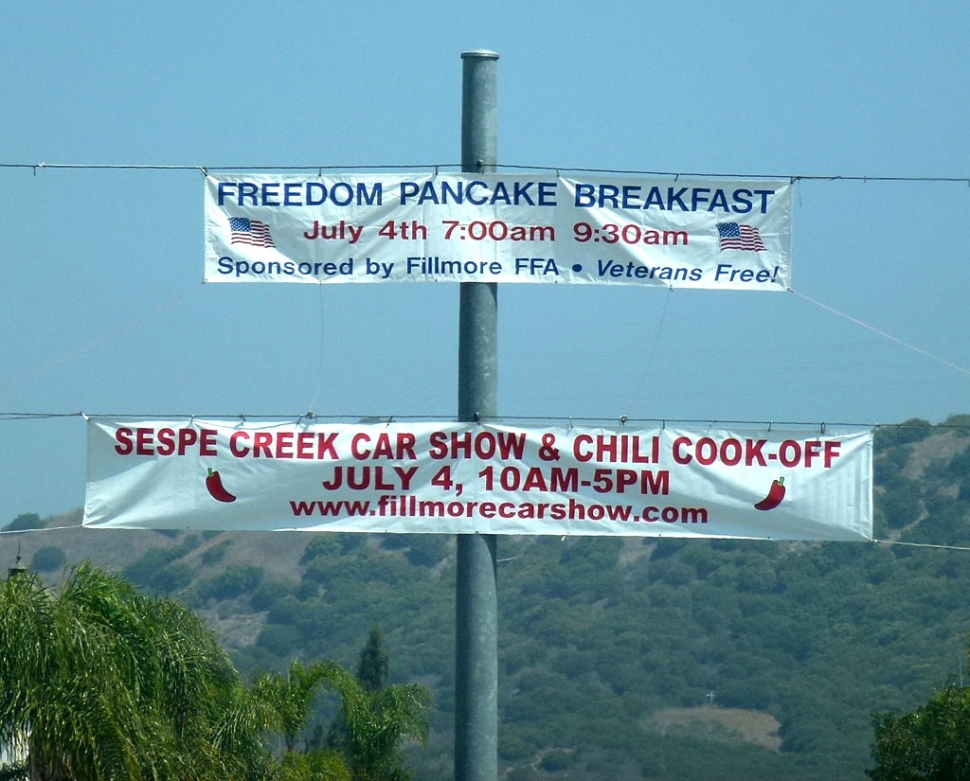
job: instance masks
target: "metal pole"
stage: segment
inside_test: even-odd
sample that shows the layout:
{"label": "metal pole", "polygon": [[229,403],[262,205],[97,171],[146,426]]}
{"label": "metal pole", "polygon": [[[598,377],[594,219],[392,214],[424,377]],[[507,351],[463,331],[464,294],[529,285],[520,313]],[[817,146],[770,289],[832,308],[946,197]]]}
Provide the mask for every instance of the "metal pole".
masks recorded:
{"label": "metal pole", "polygon": [[[466,534],[457,538],[455,770],[455,781],[496,781],[498,770],[497,700],[498,684],[497,644],[498,628],[496,549],[495,535]],[[497,285],[493,283],[461,283],[460,288],[459,337],[458,417],[462,422],[496,417],[497,413]],[[493,173],[497,162],[497,53],[485,50],[463,51],[461,150],[463,172]]]}

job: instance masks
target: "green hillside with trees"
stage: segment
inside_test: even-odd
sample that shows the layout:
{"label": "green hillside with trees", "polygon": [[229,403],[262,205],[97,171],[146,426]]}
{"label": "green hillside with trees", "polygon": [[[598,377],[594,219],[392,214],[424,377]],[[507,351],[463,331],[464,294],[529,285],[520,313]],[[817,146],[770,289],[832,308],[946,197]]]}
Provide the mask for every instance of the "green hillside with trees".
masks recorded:
{"label": "green hillside with trees", "polygon": [[[970,416],[955,416],[937,426],[916,420],[876,431],[876,543],[787,543],[594,538],[499,537],[500,766],[507,781],[570,779],[722,779],[726,781],[864,779],[872,766],[873,714],[913,711],[951,678],[957,690],[970,681],[966,655],[970,613]],[[0,567],[12,567],[17,555],[50,582],[58,582],[72,566],[87,560],[118,573],[152,597],[176,598],[198,612],[244,676],[288,669],[293,660],[333,660],[352,670],[373,627],[379,627],[389,659],[389,683],[425,685],[434,695],[429,742],[405,747],[406,764],[424,781],[450,780],[454,697],[454,538],[449,536],[276,533],[171,533],[74,529],[30,531],[79,523],[77,516],[42,519],[28,513],[7,524],[25,533],[0,536]],[[309,720],[304,740],[322,740],[334,717],[332,701]]]}

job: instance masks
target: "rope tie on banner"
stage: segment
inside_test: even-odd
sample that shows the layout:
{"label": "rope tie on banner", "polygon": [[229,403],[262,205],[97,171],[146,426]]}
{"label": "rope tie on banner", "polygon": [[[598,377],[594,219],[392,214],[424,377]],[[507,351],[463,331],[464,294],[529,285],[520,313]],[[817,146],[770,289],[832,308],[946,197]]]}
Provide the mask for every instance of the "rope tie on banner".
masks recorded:
{"label": "rope tie on banner", "polygon": [[667,311],[673,290],[672,286],[667,286],[667,295],[665,296],[662,310],[656,333],[653,340],[650,352],[645,363],[633,398],[627,407],[631,411],[639,401],[646,381],[659,347],[667,315]]}
{"label": "rope tie on banner", "polygon": [[920,543],[909,542],[896,540],[887,540],[873,539],[872,542],[878,544],[894,546],[901,546],[942,550],[948,550],[970,552],[970,547],[965,546],[945,545],[940,544]]}
{"label": "rope tie on banner", "polygon": [[317,402],[324,379],[325,373],[325,349],[326,341],[325,312],[323,286],[322,282],[318,284],[319,316],[319,338],[317,354],[317,373],[316,384],[313,396],[308,408],[312,410],[316,408]]}
{"label": "rope tie on banner", "polygon": [[970,369],[960,366],[879,329],[861,320],[820,302],[792,289],[790,292],[803,299],[827,311],[845,319],[893,342],[962,373],[970,376]]}
{"label": "rope tie on banner", "polygon": [[61,364],[85,354],[94,348],[109,342],[144,322],[173,307],[180,302],[190,294],[200,289],[203,283],[199,283],[166,301],[144,314],[89,342],[85,345],[71,352],[64,354],[33,370],[0,385],[0,391],[22,383],[36,376],[47,372]]}

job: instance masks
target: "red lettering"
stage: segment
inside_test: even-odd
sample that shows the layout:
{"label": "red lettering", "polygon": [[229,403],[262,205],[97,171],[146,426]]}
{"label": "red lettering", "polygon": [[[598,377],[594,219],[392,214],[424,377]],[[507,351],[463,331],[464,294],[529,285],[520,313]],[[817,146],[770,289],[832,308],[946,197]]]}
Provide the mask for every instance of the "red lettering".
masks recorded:
{"label": "red lettering", "polygon": [[797,465],[801,457],[801,446],[799,442],[790,439],[783,441],[779,449],[779,459],[784,466],[791,467]]}
{"label": "red lettering", "polygon": [[685,454],[681,452],[682,448],[692,445],[690,438],[686,437],[677,437],[673,443],[673,459],[679,464],[685,465],[690,463],[693,459],[689,453]]}
{"label": "red lettering", "polygon": [[326,434],[318,433],[318,440],[317,459],[323,459],[327,457],[337,461],[338,457],[334,443],[338,435],[336,432]]}
{"label": "red lettering", "polygon": [[833,460],[839,456],[839,452],[841,445],[840,441],[831,440],[825,442],[824,464],[825,468],[830,468]]}
{"label": "red lettering", "polygon": [[429,454],[432,459],[439,460],[443,459],[447,457],[447,433],[438,431],[430,433],[429,440],[430,447]]}
{"label": "red lettering", "polygon": [[698,442],[695,449],[695,454],[697,461],[703,465],[708,466],[714,463],[718,454],[717,445],[713,439],[709,437],[703,437]]}
{"label": "red lettering", "polygon": [[366,460],[370,454],[370,451],[364,447],[362,450],[360,446],[366,446],[370,441],[369,435],[365,433],[359,433],[354,435],[351,442],[351,449],[353,457],[359,460]]}
{"label": "red lettering", "polygon": [[198,439],[198,433],[193,429],[179,429],[178,436],[178,455],[183,456],[191,445],[194,445]]}
{"label": "red lettering", "polygon": [[389,436],[386,432],[379,435],[377,443],[374,450],[373,457],[374,459],[381,458],[393,458],[393,454]]}
{"label": "red lettering", "polygon": [[154,455],[153,442],[153,430],[146,428],[138,428],[136,432],[136,453],[139,455]]}
{"label": "red lettering", "polygon": [[203,429],[201,433],[200,452],[200,456],[217,456],[216,445],[216,440],[217,434],[216,430]]}
{"label": "red lettering", "polygon": [[739,463],[743,454],[743,450],[740,441],[734,438],[730,438],[722,442],[720,449],[721,462],[728,466],[733,466]]}
{"label": "red lettering", "polygon": [[586,452],[580,449],[584,445],[590,445],[594,441],[590,435],[582,434],[575,437],[573,444],[573,454],[577,461],[582,462],[589,462],[592,458],[592,453]]}
{"label": "red lettering", "polygon": [[172,455],[175,451],[175,433],[173,429],[169,428],[163,428],[157,434],[157,441],[156,450],[159,455],[165,456]]}
{"label": "red lettering", "polygon": [[313,459],[313,454],[312,446],[313,444],[313,432],[300,432],[297,436],[297,459]]}
{"label": "red lettering", "polygon": [[293,432],[278,432],[276,439],[275,457],[287,459],[293,458],[292,448],[294,435]]}
{"label": "red lettering", "polygon": [[413,433],[403,432],[398,434],[397,439],[397,445],[396,458],[400,460],[407,458],[413,460],[417,460],[415,452],[416,437]]}
{"label": "red lettering", "polygon": [[767,441],[763,439],[759,440],[755,440],[747,439],[745,443],[745,466],[752,466],[756,461],[759,466],[766,466],[767,462],[762,451]]}
{"label": "red lettering", "polygon": [[116,452],[121,455],[128,455],[132,453],[133,449],[133,445],[131,437],[133,432],[130,428],[118,428],[115,433],[115,438],[118,443],[115,447]]}
{"label": "red lettering", "polygon": [[268,458],[272,458],[272,454],[271,445],[272,447],[273,434],[269,432],[256,432],[253,441],[253,457],[258,458],[262,456]]}
{"label": "red lettering", "polygon": [[248,444],[237,444],[240,439],[249,440],[249,434],[245,431],[236,431],[231,435],[229,443],[230,451],[232,455],[238,458],[247,456],[250,451]]}
{"label": "red lettering", "polygon": [[805,466],[810,468],[814,458],[820,455],[822,447],[821,441],[813,440],[805,442]]}
{"label": "red lettering", "polygon": [[627,486],[636,485],[638,481],[638,474],[636,471],[628,469],[618,469],[616,472],[616,489],[618,493],[624,493]]}

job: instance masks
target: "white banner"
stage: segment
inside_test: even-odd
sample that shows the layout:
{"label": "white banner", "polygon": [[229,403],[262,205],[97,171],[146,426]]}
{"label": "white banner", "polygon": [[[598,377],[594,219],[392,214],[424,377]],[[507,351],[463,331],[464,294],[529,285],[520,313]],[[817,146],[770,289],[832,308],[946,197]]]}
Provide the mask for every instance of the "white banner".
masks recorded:
{"label": "white banner", "polygon": [[525,175],[428,174],[319,176],[314,178],[263,174],[206,176],[205,193],[205,281],[326,283],[417,281],[616,284],[709,289],[784,291],[790,289],[791,185],[788,181],[701,181],[633,179],[572,179],[536,173]]}
{"label": "white banner", "polygon": [[867,540],[872,538],[872,437],[870,431],[743,429],[534,427],[430,422],[373,424],[171,419],[132,422],[94,418],[88,423],[88,481],[83,524],[97,527],[239,530],[294,530],[362,532],[617,535],[795,540]]}

